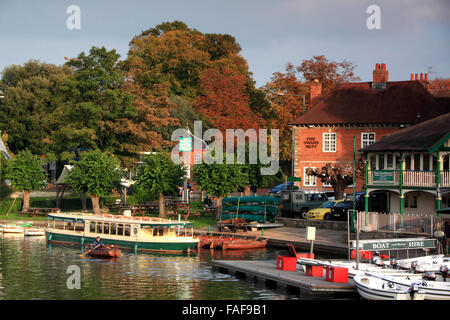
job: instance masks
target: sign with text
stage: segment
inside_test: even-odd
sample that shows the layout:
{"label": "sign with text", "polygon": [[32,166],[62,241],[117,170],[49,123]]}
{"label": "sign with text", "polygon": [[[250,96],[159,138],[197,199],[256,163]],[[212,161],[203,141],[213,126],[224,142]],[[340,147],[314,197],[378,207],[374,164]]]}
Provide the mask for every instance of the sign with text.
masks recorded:
{"label": "sign with text", "polygon": [[179,137],[179,151],[182,152],[191,152],[192,150],[192,137],[188,137],[182,138],[184,137]]}
{"label": "sign with text", "polygon": [[394,171],[392,170],[375,170],[377,171],[373,171],[373,183],[376,184],[394,184]]}
{"label": "sign with text", "polygon": [[[435,239],[417,238],[405,238],[403,239],[395,239],[373,240],[366,240],[368,241],[360,240],[359,246],[361,248],[359,249],[372,251],[385,250],[397,250],[416,249],[435,248],[436,244]],[[353,241],[353,247],[356,247],[356,241]]]}
{"label": "sign with text", "polygon": [[306,137],[306,140],[304,142],[305,148],[308,149],[317,148],[319,144],[319,141],[314,137]]}

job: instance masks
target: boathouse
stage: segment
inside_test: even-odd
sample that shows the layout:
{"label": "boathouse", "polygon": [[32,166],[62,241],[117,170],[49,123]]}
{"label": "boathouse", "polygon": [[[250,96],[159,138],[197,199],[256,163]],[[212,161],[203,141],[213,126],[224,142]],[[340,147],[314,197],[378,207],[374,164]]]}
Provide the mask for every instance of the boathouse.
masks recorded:
{"label": "boathouse", "polygon": [[370,193],[376,191],[385,191],[388,195],[388,207],[390,212],[395,212],[412,214],[416,213],[425,214],[435,213],[436,211],[450,206],[450,112],[432,119],[401,130],[386,136],[375,143],[365,147],[360,150],[365,160],[365,211],[368,211],[368,198]]}

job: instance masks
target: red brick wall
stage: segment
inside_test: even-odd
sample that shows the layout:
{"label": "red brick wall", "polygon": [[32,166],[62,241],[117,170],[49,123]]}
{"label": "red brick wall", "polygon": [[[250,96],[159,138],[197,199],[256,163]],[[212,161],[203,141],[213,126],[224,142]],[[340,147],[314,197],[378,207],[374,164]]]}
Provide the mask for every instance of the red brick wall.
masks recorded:
{"label": "red brick wall", "polygon": [[[361,147],[361,132],[375,132],[375,141],[380,140],[384,135],[392,133],[400,129],[402,129],[398,127],[329,127],[294,127],[294,167],[295,177],[302,177],[302,186],[304,183],[304,167],[312,167],[321,168],[328,162],[352,166],[353,152],[353,135],[356,139],[356,159],[359,159],[358,151]],[[333,133],[337,133],[336,152],[323,152],[323,134],[328,132]],[[356,191],[362,191],[364,180],[358,179],[356,185]],[[317,188],[322,189],[322,183],[317,178],[316,183]],[[346,192],[352,192],[352,188],[348,188]]]}

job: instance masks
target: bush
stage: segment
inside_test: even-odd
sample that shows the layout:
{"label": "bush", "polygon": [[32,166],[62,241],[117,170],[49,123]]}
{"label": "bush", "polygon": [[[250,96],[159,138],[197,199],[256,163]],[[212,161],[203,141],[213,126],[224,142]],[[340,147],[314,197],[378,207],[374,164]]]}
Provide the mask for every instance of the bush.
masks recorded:
{"label": "bush", "polygon": [[9,186],[5,184],[1,184],[0,187],[0,200],[4,200],[8,199],[11,194],[12,192],[13,194],[13,189]]}

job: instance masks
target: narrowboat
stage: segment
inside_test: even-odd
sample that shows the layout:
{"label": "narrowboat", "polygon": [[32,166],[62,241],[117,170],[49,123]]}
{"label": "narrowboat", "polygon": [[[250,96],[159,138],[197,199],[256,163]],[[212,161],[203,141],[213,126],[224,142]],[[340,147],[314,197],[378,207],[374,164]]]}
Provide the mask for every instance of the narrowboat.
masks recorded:
{"label": "narrowboat", "polygon": [[48,243],[58,243],[84,246],[88,244],[92,244],[97,236],[101,238],[103,245],[114,245],[121,249],[130,250],[136,252],[188,252],[197,247],[199,240],[193,236],[193,225],[187,221],[183,221],[149,217],[136,217],[117,215],[99,215],[80,213],[50,213],[47,218],[47,226],[45,229],[46,236]]}

